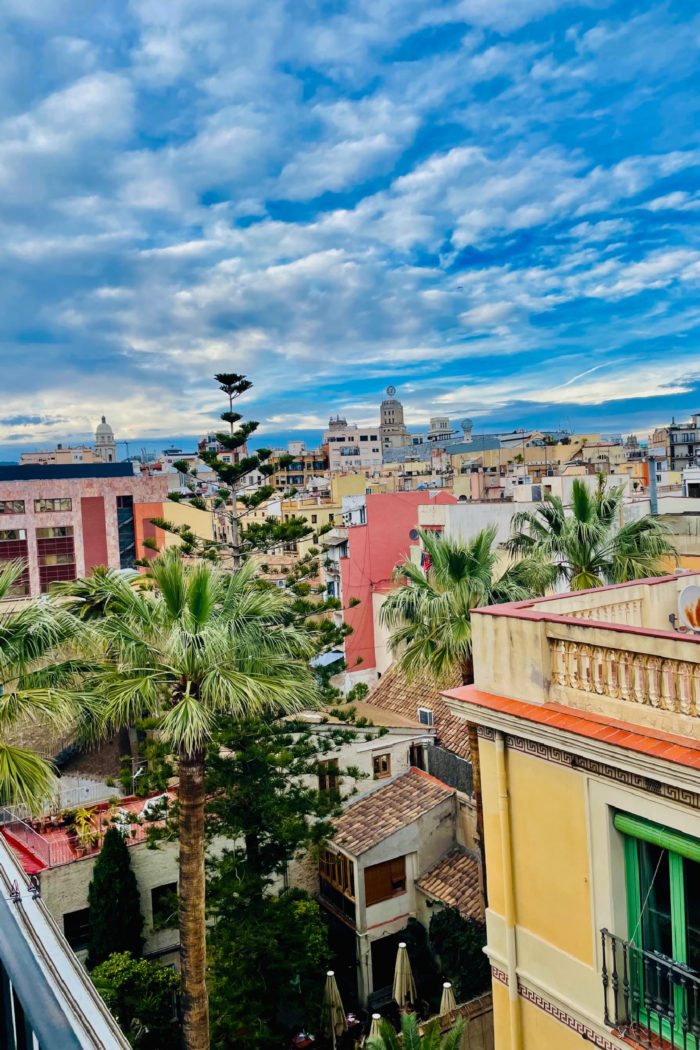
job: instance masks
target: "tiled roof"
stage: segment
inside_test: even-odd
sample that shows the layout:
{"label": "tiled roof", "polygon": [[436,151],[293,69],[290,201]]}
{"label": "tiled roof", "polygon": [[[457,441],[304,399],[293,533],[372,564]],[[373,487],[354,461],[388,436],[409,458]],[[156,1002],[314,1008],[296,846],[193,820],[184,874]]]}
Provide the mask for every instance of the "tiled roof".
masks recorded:
{"label": "tiled roof", "polygon": [[453,789],[421,770],[413,768],[348,806],[340,817],[334,821],[335,830],[333,841],[352,856],[359,856],[400,829],[407,826],[455,793]]}
{"label": "tiled roof", "polygon": [[418,707],[432,709],[437,740],[442,746],[463,758],[469,758],[468,740],[466,723],[450,711],[440,692],[462,686],[461,675],[456,671],[446,677],[444,681],[437,683],[428,672],[409,678],[394,664],[383,676],[367,697],[366,704],[393,712],[418,723]]}
{"label": "tiled roof", "polygon": [[430,896],[449,906],[454,906],[464,915],[478,921],[484,921],[482,900],[480,886],[479,863],[475,857],[458,847],[447,854],[429,871],[421,876],[417,881],[416,886]]}

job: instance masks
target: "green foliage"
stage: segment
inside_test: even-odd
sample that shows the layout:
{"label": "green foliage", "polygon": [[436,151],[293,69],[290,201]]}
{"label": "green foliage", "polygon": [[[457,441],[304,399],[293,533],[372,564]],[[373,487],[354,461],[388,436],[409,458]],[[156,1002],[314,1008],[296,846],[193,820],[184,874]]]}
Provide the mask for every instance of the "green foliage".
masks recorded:
{"label": "green foliage", "polygon": [[279,897],[265,897],[233,901],[229,915],[219,919],[211,931],[209,944],[212,1029],[212,1047],[218,1050],[240,1050],[243,1032],[246,1050],[276,1050],[285,1045],[288,1021],[278,1015],[282,1006],[287,1014],[294,1011],[307,1023],[316,1026],[320,1019],[325,973],[329,958],[327,928],[318,903],[299,890],[292,890]]}
{"label": "green foliage", "polygon": [[195,495],[189,501],[191,506],[203,511],[207,510],[207,506],[206,502],[202,497]]}
{"label": "green foliage", "polygon": [[424,1026],[422,1035],[419,1031],[417,1014],[401,1014],[401,1036],[399,1037],[389,1022],[383,1019],[380,1023],[380,1035],[367,1041],[367,1050],[459,1050],[465,1020],[460,1018],[455,1025],[445,1036],[441,1036],[439,1023],[436,1019]]}
{"label": "green foliage", "polygon": [[562,581],[568,589],[578,590],[631,581],[635,579],[664,575],[668,570],[668,561],[678,562],[678,552],[669,537],[671,527],[659,519],[648,515],[635,521],[620,524],[625,489],[623,485],[606,490],[604,476],[600,476],[594,490],[581,479],[575,479],[572,486],[571,507],[566,507],[560,498],[547,493],[544,501],[533,511],[516,514],[512,521],[512,535],[508,543],[509,552],[517,556],[535,558],[547,565],[553,578]]}
{"label": "green foliage", "polygon": [[209,898],[218,915],[225,909],[232,878],[261,893],[294,856],[324,840],[329,830],[327,817],[337,812],[339,799],[308,785],[309,778],[318,776],[320,762],[333,755],[342,744],[355,738],[353,733],[341,728],[320,735],[302,722],[251,721],[237,724],[229,721],[223,724],[216,736],[208,758],[208,830],[211,835],[225,835],[235,844],[210,865]]}
{"label": "green foliage", "polygon": [[263,522],[252,522],[241,530],[241,541],[244,546],[259,551],[268,551],[286,544],[295,543],[300,539],[310,534],[312,530],[305,518],[293,516],[287,521],[281,521],[276,518],[269,517]]}
{"label": "green foliage", "polygon": [[130,1043],[137,1050],[162,1050],[179,1045],[180,1035],[174,1008],[175,999],[180,990],[180,976],[174,971],[163,967],[157,962],[134,958],[129,952],[113,954],[92,971],[91,976],[96,988],[115,1017]]}
{"label": "green foliage", "polygon": [[455,908],[445,908],[433,914],[429,927],[429,935],[431,946],[440,959],[446,975],[453,982],[458,1001],[463,1002],[475,997],[488,989],[490,984],[490,966],[488,958],[483,951],[486,941],[486,930],[485,925],[465,917]]}
{"label": "green foliage", "polygon": [[358,701],[363,701],[369,692],[369,686],[365,683],[360,682],[355,684],[347,693],[347,699],[349,702]]}
{"label": "green foliage", "polygon": [[499,553],[495,545],[496,529],[492,526],[482,530],[467,543],[457,540],[437,538],[427,531],[417,530],[430,561],[428,574],[419,566],[408,560],[396,568],[394,577],[407,580],[389,595],[381,610],[380,621],[392,630],[390,642],[393,651],[400,654],[399,663],[408,675],[428,670],[438,681],[459,667],[465,682],[471,681],[472,648],[471,611],[475,608],[507,601],[523,600],[544,593],[552,578],[551,570],[536,557],[528,557],[510,566],[500,576],[496,574]]}
{"label": "green foliage", "polygon": [[348,608],[353,608],[361,604],[360,600],[356,597],[351,597],[348,603]]}
{"label": "green foliage", "polygon": [[173,491],[168,493],[168,498],[169,500],[177,503],[181,502],[184,497],[180,491]]}
{"label": "green foliage", "polygon": [[156,541],[153,537],[145,537],[142,541],[142,545],[146,548],[155,551],[159,551],[158,545]]}
{"label": "green foliage", "polygon": [[140,908],[140,897],[127,846],[121,833],[114,826],[106,831],[101,850],[95,862],[92,879],[88,889],[90,920],[90,932],[87,966],[93,968],[101,963],[114,953],[128,952],[137,957],[141,956],[143,919]]}

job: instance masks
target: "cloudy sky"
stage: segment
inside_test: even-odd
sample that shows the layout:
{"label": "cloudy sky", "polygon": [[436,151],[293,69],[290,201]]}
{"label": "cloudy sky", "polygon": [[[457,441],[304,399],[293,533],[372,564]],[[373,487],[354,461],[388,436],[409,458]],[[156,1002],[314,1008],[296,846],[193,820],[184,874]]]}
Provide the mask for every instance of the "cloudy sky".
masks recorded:
{"label": "cloudy sky", "polygon": [[220,401],[209,377],[217,370],[241,370],[256,382],[245,410],[263,423],[264,437],[313,433],[335,411],[359,422],[374,422],[384,386],[396,385],[416,426],[435,414],[472,415],[478,430],[535,423],[637,431],[700,408],[700,18],[694,0],[653,3],[547,0],[94,0],[5,0],[0,17],[0,290],[2,378],[0,452],[81,437],[105,412],[121,438],[198,434],[210,427]]}

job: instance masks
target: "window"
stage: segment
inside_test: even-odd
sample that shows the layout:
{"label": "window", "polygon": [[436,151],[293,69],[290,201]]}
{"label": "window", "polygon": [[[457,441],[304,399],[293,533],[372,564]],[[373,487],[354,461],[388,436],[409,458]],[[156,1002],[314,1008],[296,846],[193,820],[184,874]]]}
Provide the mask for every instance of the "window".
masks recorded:
{"label": "window", "polygon": [[72,511],[72,500],[69,498],[51,498],[47,499],[36,499],[34,502],[34,509],[36,513],[47,512],[68,511]]}
{"label": "window", "polygon": [[321,854],[319,862],[319,872],[322,878],[344,894],[354,900],[355,895],[354,872],[354,862],[345,855],[328,850],[324,850]]}
{"label": "window", "polygon": [[317,524],[318,520],[318,518],[317,514],[312,514],[311,517],[311,523],[313,524]]}
{"label": "window", "polygon": [[418,719],[420,723],[429,726],[433,726],[434,724],[433,714],[432,710],[422,707],[418,707]]}
{"label": "window", "polygon": [[325,761],[319,762],[319,772],[318,776],[319,784],[319,791],[324,792],[337,792],[339,787],[338,759],[330,759]]}
{"label": "window", "polygon": [[54,526],[36,530],[40,588],[42,593],[46,593],[50,588],[51,583],[58,580],[71,580],[76,578],[75,555],[73,537],[73,528],[69,526]]}
{"label": "window", "polygon": [[72,949],[76,952],[87,948],[90,935],[89,908],[84,908],[79,910],[63,914],[63,924],[65,936]]}
{"label": "window", "polygon": [[365,442],[369,441],[368,440],[368,436],[366,435],[360,435],[360,441]]}
{"label": "window", "polygon": [[391,757],[389,753],[385,754],[377,755],[373,756],[373,772],[376,779],[391,776]]}
{"label": "window", "polygon": [[[687,968],[691,973],[700,971],[700,841],[678,832],[635,816],[619,813],[614,818],[615,827],[624,834],[628,922],[628,934],[632,947],[629,958],[633,1001],[638,997],[639,1021],[649,1028],[662,1024],[664,1039],[683,1039],[682,1025],[689,1024],[692,1033],[700,1023],[700,1004],[697,984],[684,985],[673,967]],[[662,960],[663,966],[654,966],[654,960]]]}
{"label": "window", "polygon": [[406,885],[405,858],[404,856],[365,868],[365,898],[367,907],[405,893]]}
{"label": "window", "polygon": [[26,564],[21,574],[6,594],[6,599],[30,595],[30,582],[28,564],[28,547],[25,529],[6,529],[0,531],[0,568],[3,562],[20,559]]}
{"label": "window", "polygon": [[154,931],[165,929],[173,929],[178,927],[178,902],[177,883],[173,882],[152,888],[151,893],[152,917],[152,923]]}
{"label": "window", "polygon": [[23,500],[0,500],[0,514],[6,513],[9,514],[25,514],[25,504]]}
{"label": "window", "polygon": [[130,493],[116,496],[120,568],[131,568],[135,567],[136,548],[133,503],[133,497]]}

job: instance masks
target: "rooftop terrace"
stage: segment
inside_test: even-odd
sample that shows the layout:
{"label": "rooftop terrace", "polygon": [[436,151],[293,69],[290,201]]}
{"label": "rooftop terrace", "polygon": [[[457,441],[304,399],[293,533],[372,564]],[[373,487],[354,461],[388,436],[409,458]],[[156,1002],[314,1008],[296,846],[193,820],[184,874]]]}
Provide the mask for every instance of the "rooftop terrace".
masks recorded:
{"label": "rooftop terrace", "polygon": [[477,610],[473,617],[476,691],[538,705],[555,705],[700,741],[700,635],[678,627],[679,595],[687,585],[700,583],[700,573],[686,573],[524,602],[506,604]]}

